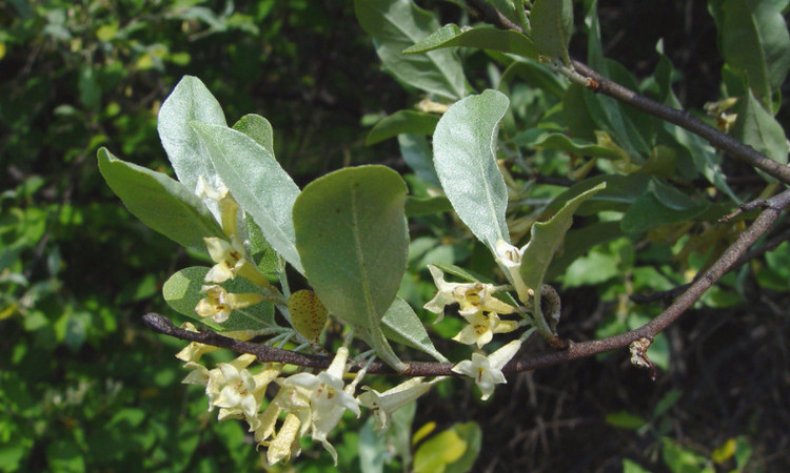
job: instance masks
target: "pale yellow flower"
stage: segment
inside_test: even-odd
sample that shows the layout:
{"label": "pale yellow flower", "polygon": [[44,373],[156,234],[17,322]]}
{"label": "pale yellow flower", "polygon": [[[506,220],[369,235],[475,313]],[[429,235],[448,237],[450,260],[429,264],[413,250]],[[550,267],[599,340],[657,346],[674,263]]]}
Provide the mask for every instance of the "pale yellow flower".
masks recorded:
{"label": "pale yellow flower", "polygon": [[416,378],[412,378],[384,392],[380,392],[366,387],[367,391],[359,395],[358,399],[361,405],[370,409],[374,410],[376,425],[377,430],[383,430],[388,428],[391,415],[397,410],[415,400],[430,390],[433,384],[445,378],[443,377],[437,378],[429,382],[425,382],[421,376]]}
{"label": "pale yellow flower", "polygon": [[469,345],[476,344],[480,349],[492,340],[494,334],[512,332],[518,328],[518,322],[509,320],[501,320],[498,315],[494,312],[487,313],[483,312],[474,312],[476,313],[462,315],[469,323],[452,339],[461,343]]}
{"label": "pale yellow flower", "polygon": [[203,318],[210,317],[217,323],[223,323],[228,319],[233,310],[241,309],[261,302],[264,298],[262,295],[253,293],[229,293],[222,287],[218,285],[209,285],[201,287],[206,296],[200,300],[195,308],[196,313]]}
{"label": "pale yellow flower", "polygon": [[443,271],[432,265],[428,265],[438,291],[435,297],[423,306],[427,310],[439,314],[436,323],[442,320],[445,306],[458,303],[460,307],[459,311],[461,315],[471,314],[482,311],[503,314],[509,314],[515,311],[514,307],[494,297],[494,293],[502,289],[502,287],[477,282],[471,283],[453,283],[445,281]]}
{"label": "pale yellow flower", "polygon": [[517,353],[521,346],[521,340],[515,340],[510,342],[488,356],[480,353],[473,353],[471,360],[464,360],[453,367],[452,371],[473,378],[480,389],[482,394],[481,399],[486,400],[492,395],[496,384],[503,384],[507,382],[502,369]]}

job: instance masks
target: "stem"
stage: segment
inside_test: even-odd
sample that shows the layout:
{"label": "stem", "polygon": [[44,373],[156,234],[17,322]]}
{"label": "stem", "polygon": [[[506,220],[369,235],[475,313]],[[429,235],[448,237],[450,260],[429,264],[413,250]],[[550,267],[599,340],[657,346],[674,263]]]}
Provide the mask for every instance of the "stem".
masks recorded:
{"label": "stem", "polygon": [[[652,339],[674,322],[700,298],[702,294],[732,268],[738,265],[751,246],[771,228],[783,210],[790,205],[790,190],[786,190],[766,201],[765,207],[749,228],[739,235],[738,239],[728,248],[710,268],[706,271],[662,313],[650,322],[636,329],[617,335],[598,340],[576,343],[571,342],[565,350],[532,354],[511,361],[502,371],[512,373],[548,367],[587,357],[628,346],[633,342],[642,338]],[[312,355],[279,349],[260,344],[241,341],[226,337],[212,331],[192,332],[177,327],[168,319],[156,313],[150,313],[143,316],[143,321],[155,331],[181,339],[229,349],[238,353],[255,354],[260,362],[278,362],[312,368],[327,368],[333,360],[331,356]],[[451,370],[453,363],[425,362],[407,362],[403,371],[397,371],[382,362],[373,362],[367,367],[370,374],[397,374],[405,376],[458,376]],[[358,371],[364,367],[365,363],[350,363],[349,371]]]}

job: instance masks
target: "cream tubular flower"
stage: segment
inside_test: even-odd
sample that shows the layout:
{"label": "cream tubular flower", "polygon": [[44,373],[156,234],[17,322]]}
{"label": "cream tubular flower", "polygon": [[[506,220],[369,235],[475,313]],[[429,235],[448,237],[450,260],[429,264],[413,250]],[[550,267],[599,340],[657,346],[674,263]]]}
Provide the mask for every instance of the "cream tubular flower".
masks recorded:
{"label": "cream tubular flower", "polygon": [[465,360],[459,363],[452,368],[454,372],[468,376],[473,378],[480,389],[482,393],[481,399],[486,400],[492,395],[496,384],[505,384],[507,381],[501,369],[514,357],[521,347],[521,340],[514,340],[505,345],[490,355],[486,356],[480,353],[472,353],[472,360]]}
{"label": "cream tubular flower", "polygon": [[492,340],[494,334],[512,332],[518,328],[518,322],[509,320],[501,320],[495,312],[476,312],[471,314],[462,314],[468,323],[453,339],[461,343],[469,345],[476,344],[478,348],[481,348]]}
{"label": "cream tubular flower", "polygon": [[282,460],[287,460],[294,456],[298,455],[299,449],[300,425],[301,423],[299,417],[291,413],[288,413],[281,427],[273,439],[269,444],[267,452],[267,460],[270,465],[274,465]]}
{"label": "cream tubular flower", "polygon": [[510,244],[503,240],[498,240],[495,245],[495,260],[503,269],[509,280],[515,289],[521,302],[526,302],[529,297],[529,289],[524,282],[520,272],[522,257],[527,247],[526,245],[520,249]]}
{"label": "cream tubular flower", "polygon": [[448,305],[458,303],[460,307],[459,313],[463,315],[483,311],[505,314],[513,313],[515,309],[510,305],[494,297],[493,294],[502,288],[489,284],[484,284],[479,282],[469,283],[453,283],[445,281],[443,272],[438,268],[432,265],[428,265],[438,291],[435,297],[424,305],[424,309],[440,315],[434,323],[437,323],[443,319],[444,308]]}
{"label": "cream tubular flower", "polygon": [[263,295],[252,293],[243,293],[237,294],[229,293],[222,287],[218,285],[207,285],[202,287],[202,291],[207,295],[200,300],[195,308],[196,313],[203,318],[210,317],[217,323],[224,323],[228,318],[233,310],[244,308],[258,303],[263,300]]}
{"label": "cream tubular flower", "polygon": [[[189,344],[176,354],[176,358],[185,362],[198,362],[204,354],[218,350],[217,347],[196,342],[190,342]],[[191,323],[187,322],[183,324],[182,328],[192,332],[197,332],[196,327]]]}
{"label": "cream tubular flower", "polygon": [[433,384],[445,378],[443,377],[437,378],[429,382],[425,382],[422,377],[416,377],[408,380],[382,393],[382,392],[367,388],[367,392],[361,394],[358,398],[361,405],[373,410],[376,417],[376,428],[380,430],[388,429],[390,417],[397,410],[415,400],[430,390]]}
{"label": "cream tubular flower", "polygon": [[315,440],[320,441],[337,463],[337,454],[333,446],[327,441],[327,435],[338,424],[346,408],[358,416],[360,415],[359,401],[353,397],[353,384],[346,388],[343,378],[349,353],[347,348],[341,347],[327,370],[316,375],[309,373],[297,373],[284,380],[281,384],[286,388],[294,388],[297,393],[308,394],[311,414],[310,419],[311,437]]}
{"label": "cream tubular flower", "polygon": [[246,253],[244,248],[240,241],[233,238],[229,241],[216,237],[206,237],[204,240],[211,259],[216,263],[207,274],[205,278],[205,282],[220,283],[236,278],[236,273],[241,269],[246,262],[244,257]]}

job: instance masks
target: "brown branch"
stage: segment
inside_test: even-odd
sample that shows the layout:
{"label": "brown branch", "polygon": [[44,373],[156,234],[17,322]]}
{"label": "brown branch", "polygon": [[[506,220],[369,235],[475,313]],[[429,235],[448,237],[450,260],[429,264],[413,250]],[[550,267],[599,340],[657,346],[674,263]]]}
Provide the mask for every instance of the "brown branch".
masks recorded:
{"label": "brown branch", "polygon": [[750,146],[742,143],[726,134],[696,118],[686,111],[672,108],[668,106],[652,100],[604,77],[582,62],[573,59],[572,63],[576,71],[595,83],[592,90],[609,96],[651,115],[655,116],[681,127],[705,139],[713,146],[761,170],[785,183],[790,185],[790,167],[782,164],[767,157]]}
{"label": "brown branch", "polygon": [[[720,279],[725,273],[738,264],[753,244],[771,228],[783,209],[790,205],[790,189],[766,200],[766,206],[754,221],[722,255],[718,260],[663,312],[650,322],[634,330],[603,339],[577,343],[571,342],[566,350],[527,355],[508,364],[503,371],[509,373],[525,371],[552,366],[625,347],[642,338],[652,339],[675,321],[699,299],[703,293]],[[229,349],[235,352],[253,354],[262,362],[279,362],[313,368],[327,368],[332,359],[327,356],[304,354],[229,338],[211,331],[193,332],[176,327],[166,318],[154,312],[143,316],[144,322],[155,331],[181,339]],[[373,362],[367,372],[379,374],[398,374],[406,376],[454,376],[451,363],[425,362],[409,362],[405,370],[399,373],[384,363]],[[361,369],[362,364],[352,365],[352,372]]]}
{"label": "brown branch", "polygon": [[[765,172],[786,184],[790,184],[790,167],[770,159],[750,146],[742,143],[726,134],[696,118],[686,111],[673,108],[650,99],[606,78],[585,64],[576,60],[571,61],[575,70],[586,80],[583,84],[592,90],[609,96],[644,112],[657,117],[681,127],[705,139],[713,146]],[[466,0],[467,4],[480,14],[485,21],[499,28],[523,32],[522,28],[512,22],[494,7],[483,0]]]}

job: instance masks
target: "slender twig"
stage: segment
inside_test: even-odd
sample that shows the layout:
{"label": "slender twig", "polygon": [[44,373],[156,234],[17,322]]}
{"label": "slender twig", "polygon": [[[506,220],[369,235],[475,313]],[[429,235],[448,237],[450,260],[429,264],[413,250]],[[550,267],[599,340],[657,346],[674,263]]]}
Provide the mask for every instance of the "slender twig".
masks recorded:
{"label": "slender twig", "polygon": [[[602,339],[577,343],[571,342],[566,350],[527,355],[508,364],[503,371],[509,373],[532,370],[556,365],[625,347],[638,340],[645,338],[651,340],[675,321],[699,299],[705,291],[718,281],[724,274],[739,263],[752,245],[771,228],[783,209],[790,205],[790,189],[766,201],[765,207],[749,228],[739,235],[738,239],[722,253],[721,257],[663,312],[650,322],[634,330]],[[181,339],[229,349],[238,353],[248,353],[256,355],[261,362],[278,362],[312,368],[327,368],[331,362],[331,357],[298,353],[255,343],[241,341],[226,337],[212,331],[193,332],[176,327],[166,318],[154,312],[143,316],[144,323],[158,332]],[[398,374],[406,376],[456,376],[451,370],[453,363],[425,362],[409,362],[405,370],[398,372],[382,362],[372,362],[367,371],[373,374]],[[354,372],[364,367],[360,362],[351,367]]]}
{"label": "slender twig", "polygon": [[[569,68],[568,77],[595,91],[609,96],[651,115],[655,116],[681,127],[705,139],[713,146],[761,170],[786,184],[790,184],[790,167],[773,160],[748,145],[742,143],[728,135],[696,118],[687,111],[673,108],[650,99],[606,78],[585,64],[577,60],[572,60],[573,69]],[[522,28],[511,21],[495,8],[482,0],[467,0],[467,4],[480,13],[485,21],[499,28],[523,32]]]}
{"label": "slender twig", "polygon": [[576,71],[595,82],[592,90],[609,96],[640,110],[681,127],[705,139],[713,146],[765,172],[786,184],[790,184],[790,167],[773,160],[767,157],[750,146],[742,143],[726,134],[698,119],[685,110],[675,109],[650,99],[604,77],[582,62],[573,59],[572,63]]}

